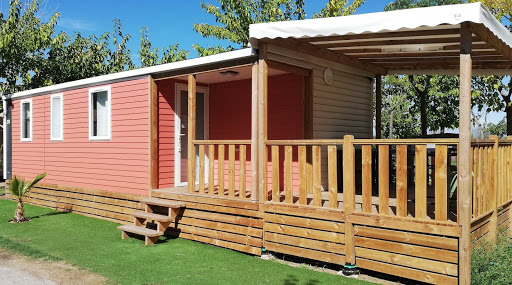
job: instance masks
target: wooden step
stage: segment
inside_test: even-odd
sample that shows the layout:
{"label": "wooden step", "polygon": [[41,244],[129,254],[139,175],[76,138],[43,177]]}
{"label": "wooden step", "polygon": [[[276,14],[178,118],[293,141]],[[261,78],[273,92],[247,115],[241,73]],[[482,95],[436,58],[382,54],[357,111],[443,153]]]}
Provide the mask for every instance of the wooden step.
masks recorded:
{"label": "wooden step", "polygon": [[162,222],[169,222],[175,219],[172,217],[164,215],[152,213],[150,213],[139,211],[141,212],[135,212],[130,214],[133,216],[139,218],[143,218],[147,220],[157,221]]}
{"label": "wooden step", "polygon": [[132,233],[140,235],[147,237],[159,237],[163,235],[163,232],[146,228],[144,227],[140,227],[133,225],[123,225],[116,228],[122,231]]}
{"label": "wooden step", "polygon": [[166,207],[171,208],[180,208],[185,206],[185,204],[181,202],[176,202],[162,199],[150,198],[148,199],[141,200],[141,203],[149,205],[154,205]]}

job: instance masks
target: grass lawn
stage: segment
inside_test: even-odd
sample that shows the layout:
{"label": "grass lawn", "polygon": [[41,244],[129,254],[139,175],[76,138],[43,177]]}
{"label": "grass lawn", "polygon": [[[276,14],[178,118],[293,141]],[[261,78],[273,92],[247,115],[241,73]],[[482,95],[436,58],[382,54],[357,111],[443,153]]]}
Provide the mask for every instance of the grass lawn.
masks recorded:
{"label": "grass lawn", "polygon": [[26,215],[33,218],[31,222],[19,224],[10,224],[6,222],[12,218],[16,206],[14,202],[0,199],[0,246],[36,258],[44,258],[54,260],[63,260],[73,265],[84,268],[108,278],[114,283],[129,284],[278,284],[370,284],[365,282],[310,270],[306,268],[295,268],[273,261],[268,261],[229,250],[182,239],[168,239],[154,246],[145,247],[143,241],[135,239],[121,240],[121,234],[116,228],[117,224],[70,213],[62,213],[48,209],[27,205],[25,209]]}
{"label": "grass lawn", "polygon": [[4,187],[0,187],[0,196],[4,194],[5,192],[5,188]]}

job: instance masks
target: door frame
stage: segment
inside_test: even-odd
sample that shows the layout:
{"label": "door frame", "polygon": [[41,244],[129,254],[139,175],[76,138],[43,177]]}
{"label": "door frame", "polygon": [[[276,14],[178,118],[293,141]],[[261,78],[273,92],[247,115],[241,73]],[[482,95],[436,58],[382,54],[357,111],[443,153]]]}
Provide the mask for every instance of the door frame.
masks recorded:
{"label": "door frame", "polygon": [[[188,91],[188,85],[183,83],[175,83],[175,94],[174,131],[175,135],[174,144],[174,158],[175,171],[174,183],[175,187],[184,186],[188,185],[187,181],[181,181],[181,154],[180,141],[181,119],[179,115],[181,112],[181,91]],[[204,138],[207,139],[209,138],[209,88],[206,86],[202,86],[196,85],[196,93],[204,93]],[[205,161],[205,182],[208,182],[208,165],[210,164]],[[205,158],[206,160],[209,158]]]}

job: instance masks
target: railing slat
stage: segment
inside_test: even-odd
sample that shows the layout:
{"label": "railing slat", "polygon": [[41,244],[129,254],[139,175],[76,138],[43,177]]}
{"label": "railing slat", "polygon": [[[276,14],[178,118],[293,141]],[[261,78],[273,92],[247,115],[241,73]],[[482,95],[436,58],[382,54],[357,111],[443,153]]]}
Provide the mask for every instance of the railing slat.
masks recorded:
{"label": "railing slat", "polygon": [[209,161],[209,167],[208,186],[208,192],[209,196],[214,194],[215,184],[214,170],[215,160],[215,146],[213,145],[209,145],[208,149]]}
{"label": "railing slat", "polygon": [[232,145],[229,145],[229,183],[228,185],[229,189],[228,188],[229,197],[235,197],[235,156],[236,154],[235,149],[235,145],[231,144]]}
{"label": "railing slat", "polygon": [[427,149],[425,145],[417,145],[415,148],[415,217],[419,219],[427,219],[427,212],[426,208],[427,204]]}
{"label": "railing slat", "polygon": [[372,174],[372,145],[363,145],[362,148],[362,211],[368,213],[372,213],[372,181],[373,183]]}
{"label": "railing slat", "polygon": [[292,146],[285,146],[284,150],[285,152],[285,170],[284,168],[285,174],[285,202],[288,203],[293,203],[293,180],[292,155]]}
{"label": "railing slat", "polygon": [[473,217],[477,217],[477,205],[476,201],[477,193],[477,175],[476,169],[477,171],[478,155],[478,147],[474,147],[473,150],[472,157],[473,169],[472,167],[473,173],[472,177],[473,175],[472,199]]}
{"label": "railing slat", "polygon": [[436,145],[435,150],[435,209],[435,219],[439,221],[447,221],[447,201],[448,197],[447,192],[447,145]]}
{"label": "railing slat", "polygon": [[225,158],[225,147],[223,144],[219,144],[221,145],[218,145],[218,195],[224,196],[225,195],[224,191],[225,191],[224,185],[224,181],[225,177],[224,178]]}
{"label": "railing slat", "polygon": [[308,182],[307,163],[306,159],[307,157],[307,147],[305,146],[298,146],[298,152],[299,174],[299,204],[302,205],[307,205],[307,180]]}
{"label": "railing slat", "polygon": [[379,188],[379,214],[388,215],[389,213],[389,145],[379,145]]}
{"label": "railing slat", "polygon": [[271,148],[272,162],[272,201],[275,202],[279,202],[280,200],[280,183],[279,170],[280,172],[279,165],[279,146],[275,145],[274,144]]}
{"label": "railing slat", "polygon": [[338,202],[337,167],[337,145],[328,145],[328,176],[329,198],[329,208],[338,208]]}
{"label": "railing slat", "polygon": [[203,144],[199,145],[199,192],[200,194],[204,194],[205,186],[205,145],[201,145]]}
{"label": "railing slat", "polygon": [[246,145],[240,145],[239,148],[239,170],[240,174],[239,185],[239,194],[240,198],[247,198],[246,187],[246,154],[247,150]]}
{"label": "railing slat", "polygon": [[479,147],[478,152],[477,171],[476,170],[477,180],[477,215],[479,215],[483,213],[481,205],[482,205],[482,198],[481,200],[482,194],[482,167],[483,153],[483,149]]}
{"label": "railing slat", "polygon": [[321,146],[317,145],[316,145],[312,147],[313,155],[313,166],[312,164],[313,172],[313,205],[319,207],[323,206],[322,205],[321,188],[322,188],[321,181]]}
{"label": "railing slat", "polygon": [[407,216],[407,149],[408,145],[396,145],[396,178],[397,214],[398,216],[403,217]]}

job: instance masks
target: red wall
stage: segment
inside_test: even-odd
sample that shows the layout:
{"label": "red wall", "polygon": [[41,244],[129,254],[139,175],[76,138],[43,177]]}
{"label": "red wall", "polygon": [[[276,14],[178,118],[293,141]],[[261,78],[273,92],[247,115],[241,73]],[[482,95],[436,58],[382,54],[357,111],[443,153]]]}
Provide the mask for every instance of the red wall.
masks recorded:
{"label": "red wall", "polygon": [[33,111],[33,140],[29,142],[20,142],[20,100],[14,100],[12,114],[12,166],[13,174],[31,179],[36,175],[43,172],[49,173],[44,183],[117,192],[146,195],[148,191],[149,120],[148,115],[148,79],[142,79],[111,84],[112,90],[112,141],[89,141],[88,114],[88,87],[64,92],[64,141],[50,141],[50,94],[32,97]]}

